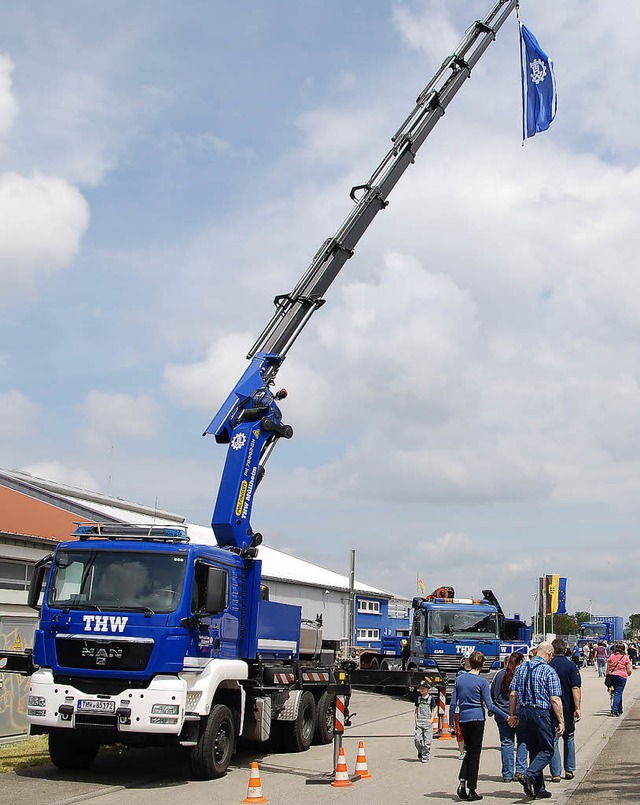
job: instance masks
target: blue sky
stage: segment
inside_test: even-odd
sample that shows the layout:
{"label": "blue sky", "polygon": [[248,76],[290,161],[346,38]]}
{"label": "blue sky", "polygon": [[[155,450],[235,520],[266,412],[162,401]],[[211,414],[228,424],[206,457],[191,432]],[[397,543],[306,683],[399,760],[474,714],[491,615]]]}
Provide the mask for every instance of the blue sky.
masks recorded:
{"label": "blue sky", "polygon": [[[568,575],[568,607],[612,615],[635,613],[640,452],[638,210],[640,130],[635,84],[640,7],[632,1],[524,0],[521,15],[555,62],[560,106],[551,129],[522,145],[516,16],[508,20],[390,197],[280,371],[279,379],[291,394],[282,407],[297,436],[275,451],[255,502],[253,524],[270,545],[346,573],[351,547],[357,550],[358,576],[368,583],[411,597],[418,571],[429,588],[450,583],[464,596],[491,586],[509,611],[530,614],[538,574]],[[420,92],[473,20],[489,12],[490,0],[226,3],[202,2],[5,3],[0,56],[0,465],[182,513],[197,523],[209,522],[225,451],[200,435],[242,371],[246,352],[271,316],[273,295],[291,290],[325,238],[333,235],[349,211],[348,189],[367,180]]]}

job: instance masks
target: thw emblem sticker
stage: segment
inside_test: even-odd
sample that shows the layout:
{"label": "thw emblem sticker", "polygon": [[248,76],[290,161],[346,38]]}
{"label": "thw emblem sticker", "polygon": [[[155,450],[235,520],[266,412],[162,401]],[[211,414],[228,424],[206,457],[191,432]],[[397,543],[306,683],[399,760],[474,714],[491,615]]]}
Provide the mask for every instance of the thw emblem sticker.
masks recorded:
{"label": "thw emblem sticker", "polygon": [[84,627],[84,631],[89,632],[124,632],[128,620],[128,616],[119,616],[83,615]]}

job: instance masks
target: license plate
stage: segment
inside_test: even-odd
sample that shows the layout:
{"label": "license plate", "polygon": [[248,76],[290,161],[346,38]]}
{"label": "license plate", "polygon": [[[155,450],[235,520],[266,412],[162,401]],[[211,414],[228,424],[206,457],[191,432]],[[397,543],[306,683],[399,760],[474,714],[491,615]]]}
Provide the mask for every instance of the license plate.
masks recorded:
{"label": "license plate", "polygon": [[77,709],[81,711],[100,712],[115,713],[115,701],[99,700],[79,700]]}

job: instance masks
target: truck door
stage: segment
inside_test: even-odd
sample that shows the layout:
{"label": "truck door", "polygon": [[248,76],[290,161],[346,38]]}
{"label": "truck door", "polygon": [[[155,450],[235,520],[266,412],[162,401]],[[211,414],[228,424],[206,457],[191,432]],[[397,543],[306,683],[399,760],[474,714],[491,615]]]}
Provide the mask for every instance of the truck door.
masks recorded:
{"label": "truck door", "polygon": [[238,598],[239,572],[237,568],[221,566],[202,560],[196,560],[192,596],[192,612],[199,624],[195,640],[197,656],[216,658],[239,658],[239,613],[237,604]]}
{"label": "truck door", "polygon": [[426,630],[425,627],[426,617],[424,611],[420,610],[416,610],[414,614],[412,634],[412,654],[418,657],[425,657],[424,643]]}

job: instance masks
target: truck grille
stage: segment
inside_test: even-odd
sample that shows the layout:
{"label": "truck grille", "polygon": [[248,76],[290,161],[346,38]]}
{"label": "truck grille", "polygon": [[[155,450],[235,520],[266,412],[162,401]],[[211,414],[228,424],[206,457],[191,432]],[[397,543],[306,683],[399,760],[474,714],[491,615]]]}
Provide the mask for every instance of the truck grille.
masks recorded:
{"label": "truck grille", "polygon": [[[439,655],[434,658],[441,674],[456,674],[463,666],[463,655]],[[481,673],[489,673],[494,662],[496,661],[497,657],[489,655],[485,657]]]}
{"label": "truck grille", "polygon": [[56,640],[56,652],[59,666],[67,668],[102,670],[114,670],[141,671],[145,669],[149,661],[153,648],[153,640],[127,641],[116,638],[111,639],[107,638],[94,639],[58,636]]}

